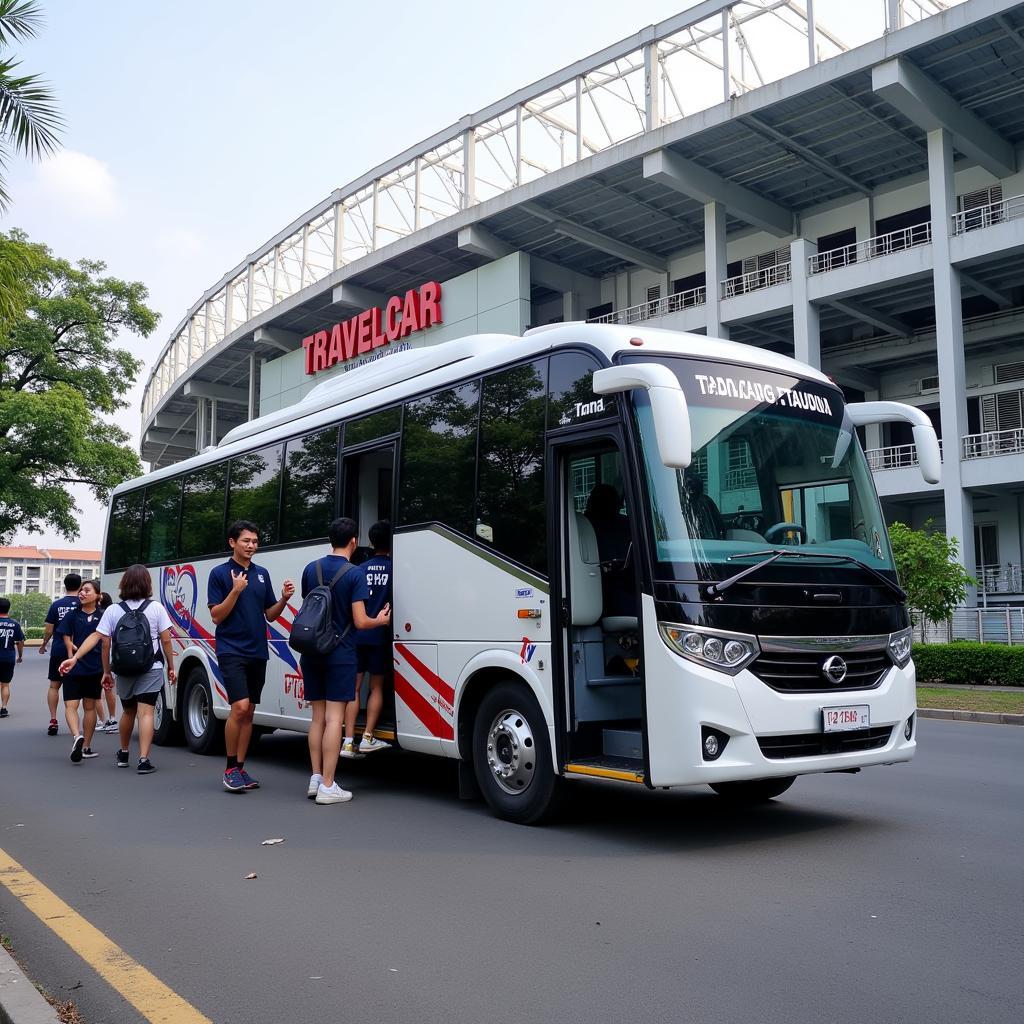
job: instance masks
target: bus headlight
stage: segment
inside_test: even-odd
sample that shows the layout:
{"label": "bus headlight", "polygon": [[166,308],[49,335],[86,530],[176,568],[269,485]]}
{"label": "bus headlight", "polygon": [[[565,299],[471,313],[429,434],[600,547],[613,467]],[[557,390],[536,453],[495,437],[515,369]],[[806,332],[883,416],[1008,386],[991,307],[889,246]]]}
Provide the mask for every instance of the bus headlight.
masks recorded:
{"label": "bus headlight", "polygon": [[699,626],[687,626],[679,624],[659,622],[659,631],[665,643],[676,653],[694,662],[734,675],[757,657],[760,652],[756,637]]}
{"label": "bus headlight", "polygon": [[888,645],[888,651],[893,663],[902,668],[910,661],[912,646],[912,628],[908,627],[900,631],[890,634]]}

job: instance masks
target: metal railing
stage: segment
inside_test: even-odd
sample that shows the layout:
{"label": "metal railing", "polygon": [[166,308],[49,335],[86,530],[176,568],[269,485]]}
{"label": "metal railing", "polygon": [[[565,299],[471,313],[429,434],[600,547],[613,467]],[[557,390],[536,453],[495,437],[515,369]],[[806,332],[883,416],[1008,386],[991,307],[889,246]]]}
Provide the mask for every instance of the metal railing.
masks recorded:
{"label": "metal railing", "polygon": [[731,298],[743,294],[771,287],[791,280],[791,264],[787,262],[770,267],[729,278],[722,282],[721,289],[721,295],[723,299]]}
{"label": "metal railing", "polygon": [[964,436],[962,440],[962,459],[973,459],[986,458],[1009,454],[1024,454],[1024,427],[1006,430],[992,431]]}
{"label": "metal railing", "polygon": [[[872,449],[865,451],[869,466],[872,471],[908,468],[915,467],[920,464],[915,443]],[[940,438],[939,445],[941,455],[942,451],[942,443]]]}
{"label": "metal railing", "polygon": [[1024,593],[1024,569],[1020,564],[1007,563],[976,566],[975,575],[979,582],[979,590],[987,594]]}
{"label": "metal railing", "polygon": [[818,253],[808,257],[808,272],[812,275],[827,272],[837,268],[882,257],[898,251],[914,248],[932,243],[932,226],[930,221],[869,238],[857,243]]}
{"label": "metal railing", "polygon": [[1024,216],[1024,195],[1017,195],[989,205],[970,208],[952,216],[952,233],[956,235],[987,227]]}
{"label": "metal railing", "polygon": [[1024,643],[1024,607],[956,609],[951,619],[945,622],[931,622],[919,623],[914,628],[914,639],[919,642],[936,643],[947,643],[956,640],[968,640],[1015,645]]}
{"label": "metal railing", "polygon": [[657,300],[651,300],[592,318],[588,322],[593,323],[627,325],[659,317],[688,308],[706,304],[706,288],[701,286],[696,288],[673,294]]}

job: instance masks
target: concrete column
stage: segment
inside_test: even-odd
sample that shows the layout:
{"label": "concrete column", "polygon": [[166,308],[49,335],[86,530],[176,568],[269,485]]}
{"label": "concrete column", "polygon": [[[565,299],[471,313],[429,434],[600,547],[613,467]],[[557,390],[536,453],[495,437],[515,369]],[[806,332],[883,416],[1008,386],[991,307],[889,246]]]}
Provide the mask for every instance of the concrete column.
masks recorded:
{"label": "concrete column", "polygon": [[[934,129],[927,134],[929,182],[934,260],[933,284],[936,319],[936,340],[940,390],[940,412],[943,441],[943,484],[946,533],[959,539],[961,562],[972,574],[975,566],[973,509],[971,495],[962,487],[961,438],[968,433],[965,370],[965,358],[960,273],[950,262],[950,241],[951,219],[956,210],[951,135],[944,129]],[[970,594],[967,600],[972,604],[974,595]]]}
{"label": "concrete column", "polygon": [[726,235],[726,210],[723,204],[713,201],[705,204],[704,211],[705,237],[706,308],[707,336],[728,339],[728,330],[721,322],[720,306],[722,285],[727,274]]}
{"label": "concrete column", "polygon": [[248,403],[248,420],[255,419],[258,414],[257,369],[257,355],[254,350],[250,355],[249,360]]}
{"label": "concrete column", "polygon": [[581,298],[578,292],[572,291],[567,291],[562,293],[563,303],[563,320],[566,322],[576,321],[585,319],[585,315],[582,311],[582,307]]}
{"label": "concrete column", "polygon": [[656,41],[647,45],[644,50],[645,68],[645,116],[646,130],[650,132],[660,127],[661,122],[660,99],[659,87],[660,83],[660,67],[658,57],[658,45]]}
{"label": "concrete column", "polygon": [[807,289],[809,273],[808,264],[809,258],[816,253],[818,247],[806,239],[798,238],[790,243],[792,288],[794,344],[794,358],[819,369],[821,365],[819,307],[809,301]]}

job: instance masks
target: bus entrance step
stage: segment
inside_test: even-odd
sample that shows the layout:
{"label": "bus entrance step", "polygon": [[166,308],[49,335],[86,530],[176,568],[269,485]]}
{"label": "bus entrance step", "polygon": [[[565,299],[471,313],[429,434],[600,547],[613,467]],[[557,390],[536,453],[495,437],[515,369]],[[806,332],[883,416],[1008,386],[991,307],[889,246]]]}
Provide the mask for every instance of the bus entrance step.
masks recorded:
{"label": "bus entrance step", "polygon": [[637,758],[607,755],[599,757],[581,759],[565,765],[565,774],[569,775],[582,776],[643,784],[645,779],[643,761]]}

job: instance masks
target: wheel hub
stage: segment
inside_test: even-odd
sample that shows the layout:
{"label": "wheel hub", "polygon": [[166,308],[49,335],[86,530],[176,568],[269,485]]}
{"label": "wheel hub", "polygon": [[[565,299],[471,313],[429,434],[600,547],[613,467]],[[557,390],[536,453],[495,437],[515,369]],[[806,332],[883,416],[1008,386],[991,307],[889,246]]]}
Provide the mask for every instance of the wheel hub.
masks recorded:
{"label": "wheel hub", "polygon": [[499,787],[509,794],[522,794],[534,779],[536,764],[536,749],[531,729],[524,715],[514,709],[506,709],[496,715],[488,731],[487,744],[487,756],[488,766]]}
{"label": "wheel hub", "polygon": [[200,737],[205,734],[209,722],[210,708],[204,686],[192,686],[189,693],[187,713],[190,730],[193,736]]}

